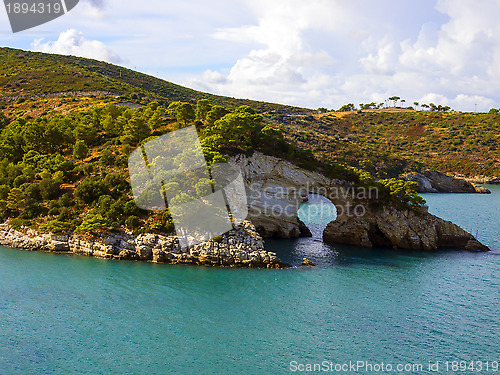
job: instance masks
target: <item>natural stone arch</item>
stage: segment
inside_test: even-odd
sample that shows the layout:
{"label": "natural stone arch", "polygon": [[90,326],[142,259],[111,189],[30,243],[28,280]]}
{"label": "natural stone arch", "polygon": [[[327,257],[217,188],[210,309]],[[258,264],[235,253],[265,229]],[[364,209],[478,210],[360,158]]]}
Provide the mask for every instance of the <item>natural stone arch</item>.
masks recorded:
{"label": "natural stone arch", "polygon": [[251,158],[241,155],[231,158],[230,163],[239,167],[245,181],[249,210],[249,218],[264,237],[270,237],[293,238],[303,236],[310,236],[310,232],[306,225],[300,221],[297,213],[301,204],[307,200],[310,194],[321,195],[328,199],[338,210],[337,218],[344,215],[354,207],[355,196],[352,185],[344,181],[330,179],[318,173],[305,170],[283,160],[256,152]]}
{"label": "natural stone arch", "polygon": [[305,201],[309,194],[320,194],[329,199],[336,207],[338,211],[337,219],[328,224],[323,235],[324,241],[368,247],[378,246],[422,250],[435,250],[441,247],[458,247],[473,250],[488,250],[469,233],[452,223],[439,218],[424,211],[417,212],[406,208],[398,208],[380,203],[377,191],[363,191],[346,181],[330,179],[319,173],[305,170],[281,159],[256,152],[252,157],[241,155],[230,158],[229,163],[240,168],[245,182],[249,208],[249,218],[263,237],[278,237],[287,238],[311,235],[309,230],[299,219],[297,213],[301,203]]}

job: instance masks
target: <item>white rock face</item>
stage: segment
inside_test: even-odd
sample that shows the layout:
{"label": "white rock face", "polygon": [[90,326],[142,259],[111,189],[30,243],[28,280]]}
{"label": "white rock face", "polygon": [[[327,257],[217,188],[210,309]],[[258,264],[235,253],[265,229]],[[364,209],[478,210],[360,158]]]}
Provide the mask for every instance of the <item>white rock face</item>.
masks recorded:
{"label": "white rock face", "polygon": [[461,178],[449,176],[435,171],[424,171],[422,174],[418,173],[409,173],[400,177],[405,180],[417,182],[419,186],[418,192],[423,193],[474,193],[487,194],[491,193],[488,189],[478,186],[471,182]]}
{"label": "white rock face", "polygon": [[[311,234],[298,218],[297,211],[310,194],[320,194],[326,197],[337,207],[338,217],[326,227],[323,237],[325,241],[368,247],[377,246],[421,250],[433,250],[444,247],[465,248],[469,250],[489,250],[471,235],[454,224],[436,217],[423,210],[419,213],[409,210],[381,206],[376,192],[355,189],[353,185],[345,181],[329,179],[319,173],[305,170],[278,158],[256,153],[252,157],[238,156],[228,161],[241,169],[248,197],[249,217],[236,228],[218,239],[201,243],[189,249],[181,249],[177,238],[154,234],[139,235],[136,239],[129,233],[102,233],[94,236],[42,234],[30,229],[22,232],[14,230],[7,224],[0,224],[0,244],[33,251],[44,251],[65,252],[111,259],[126,259],[181,264],[194,264],[218,266],[255,267],[275,268],[284,266],[274,253],[265,251],[262,236],[273,236],[287,238]],[[362,210],[353,210],[354,206]]]}

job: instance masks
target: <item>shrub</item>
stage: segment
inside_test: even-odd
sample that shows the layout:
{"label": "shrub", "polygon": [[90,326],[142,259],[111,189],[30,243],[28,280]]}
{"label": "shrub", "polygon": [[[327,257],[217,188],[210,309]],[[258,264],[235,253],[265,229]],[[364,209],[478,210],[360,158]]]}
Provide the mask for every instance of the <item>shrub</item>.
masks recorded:
{"label": "shrub", "polygon": [[411,181],[406,181],[395,179],[386,179],[384,180],[380,180],[379,183],[388,190],[391,198],[395,199],[397,203],[400,203],[412,209],[417,209],[421,207],[426,203],[424,199],[417,194],[418,187],[418,183]]}
{"label": "shrub", "polygon": [[136,216],[130,216],[125,222],[126,227],[131,230],[139,228],[141,226],[141,222],[139,218]]}
{"label": "shrub", "polygon": [[98,200],[100,196],[108,194],[108,191],[104,183],[98,179],[94,178],[84,180],[76,187],[74,194],[75,198],[82,203],[91,204]]}
{"label": "shrub", "polygon": [[91,233],[106,229],[111,225],[111,222],[100,214],[92,213],[88,213],[84,218],[81,224],[76,228],[75,233]]}
{"label": "shrub", "polygon": [[73,226],[69,223],[58,218],[58,219],[50,221],[46,223],[40,225],[39,229],[43,232],[53,232],[51,233],[59,232],[63,232],[69,230]]}
{"label": "shrub", "polygon": [[73,156],[78,159],[84,159],[88,154],[88,148],[84,140],[77,140],[73,148]]}
{"label": "shrub", "polygon": [[39,185],[41,195],[44,200],[49,200],[57,198],[60,192],[60,184],[56,181],[52,179],[46,178],[41,181]]}

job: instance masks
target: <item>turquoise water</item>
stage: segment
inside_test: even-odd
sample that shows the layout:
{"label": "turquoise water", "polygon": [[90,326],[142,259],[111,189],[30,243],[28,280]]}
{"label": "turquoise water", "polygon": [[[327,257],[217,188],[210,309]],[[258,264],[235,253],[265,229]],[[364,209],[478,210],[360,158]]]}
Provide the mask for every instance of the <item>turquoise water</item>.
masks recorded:
{"label": "turquoise water", "polygon": [[[215,269],[100,260],[91,258],[26,252],[2,248],[0,254],[0,374],[291,374],[290,362],[305,363],[366,361],[372,364],[424,364],[423,371],[362,371],[356,373],[427,373],[428,362],[441,361],[438,373],[447,373],[444,361],[462,360],[499,361],[500,305],[499,298],[500,236],[500,189],[495,187],[493,195],[426,195],[431,211],[479,233],[478,238],[495,249],[491,253],[441,252],[432,254],[375,249],[365,249],[323,245],[317,236],[307,239],[267,242],[267,246],[292,264],[299,264],[304,256],[313,260],[319,267],[276,270]],[[455,373],[494,373],[491,368],[489,372],[468,371]]]}

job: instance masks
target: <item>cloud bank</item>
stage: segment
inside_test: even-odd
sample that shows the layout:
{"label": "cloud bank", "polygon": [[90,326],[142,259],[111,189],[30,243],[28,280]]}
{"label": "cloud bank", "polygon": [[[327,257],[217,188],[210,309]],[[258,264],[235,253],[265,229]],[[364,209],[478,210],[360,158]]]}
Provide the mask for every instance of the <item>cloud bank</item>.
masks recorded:
{"label": "cloud bank", "polygon": [[[192,86],[225,94],[315,106],[338,107],[341,103],[379,102],[395,94],[412,101],[433,102],[472,111],[477,103],[484,110],[499,103],[498,84],[500,80],[500,25],[495,18],[500,12],[500,2],[491,0],[479,3],[471,0],[439,0],[427,12],[439,13],[449,19],[440,25],[432,22],[423,22],[413,30],[395,25],[384,27],[384,17],[367,9],[360,9],[360,2],[355,2],[350,6],[340,1],[311,0],[307,2],[292,1],[254,2],[258,18],[257,25],[218,30],[213,37],[243,43],[254,42],[264,47],[251,50],[247,55],[237,60],[227,73],[218,75],[216,81],[210,80],[217,72],[189,81]],[[379,8],[390,9],[394,2],[384,1]]]}
{"label": "cloud bank", "polygon": [[[381,102],[394,95],[404,98],[407,103],[420,102],[447,105],[459,110],[487,110],[492,107],[500,107],[500,93],[496,88],[500,82],[500,25],[497,21],[500,5],[499,0],[421,0],[417,2],[403,2],[395,0],[364,1],[318,0],[227,0],[176,2],[169,0],[149,0],[147,4],[130,0],[84,0],[71,12],[48,25],[57,31],[34,30],[40,34],[27,42],[34,50],[90,57],[116,63],[121,62],[131,68],[194,88],[218,94],[284,103],[313,108],[337,108],[347,103]],[[0,40],[11,46],[23,48],[29,35],[3,36]]]}
{"label": "cloud bank", "polygon": [[43,43],[43,39],[37,39],[32,44],[33,49],[36,51],[55,54],[70,55],[95,59],[113,63],[119,63],[124,62],[122,58],[116,54],[109,48],[105,46],[102,42],[95,40],[87,40],[83,35],[83,33],[74,29],[70,29],[60,34],[58,40]]}

